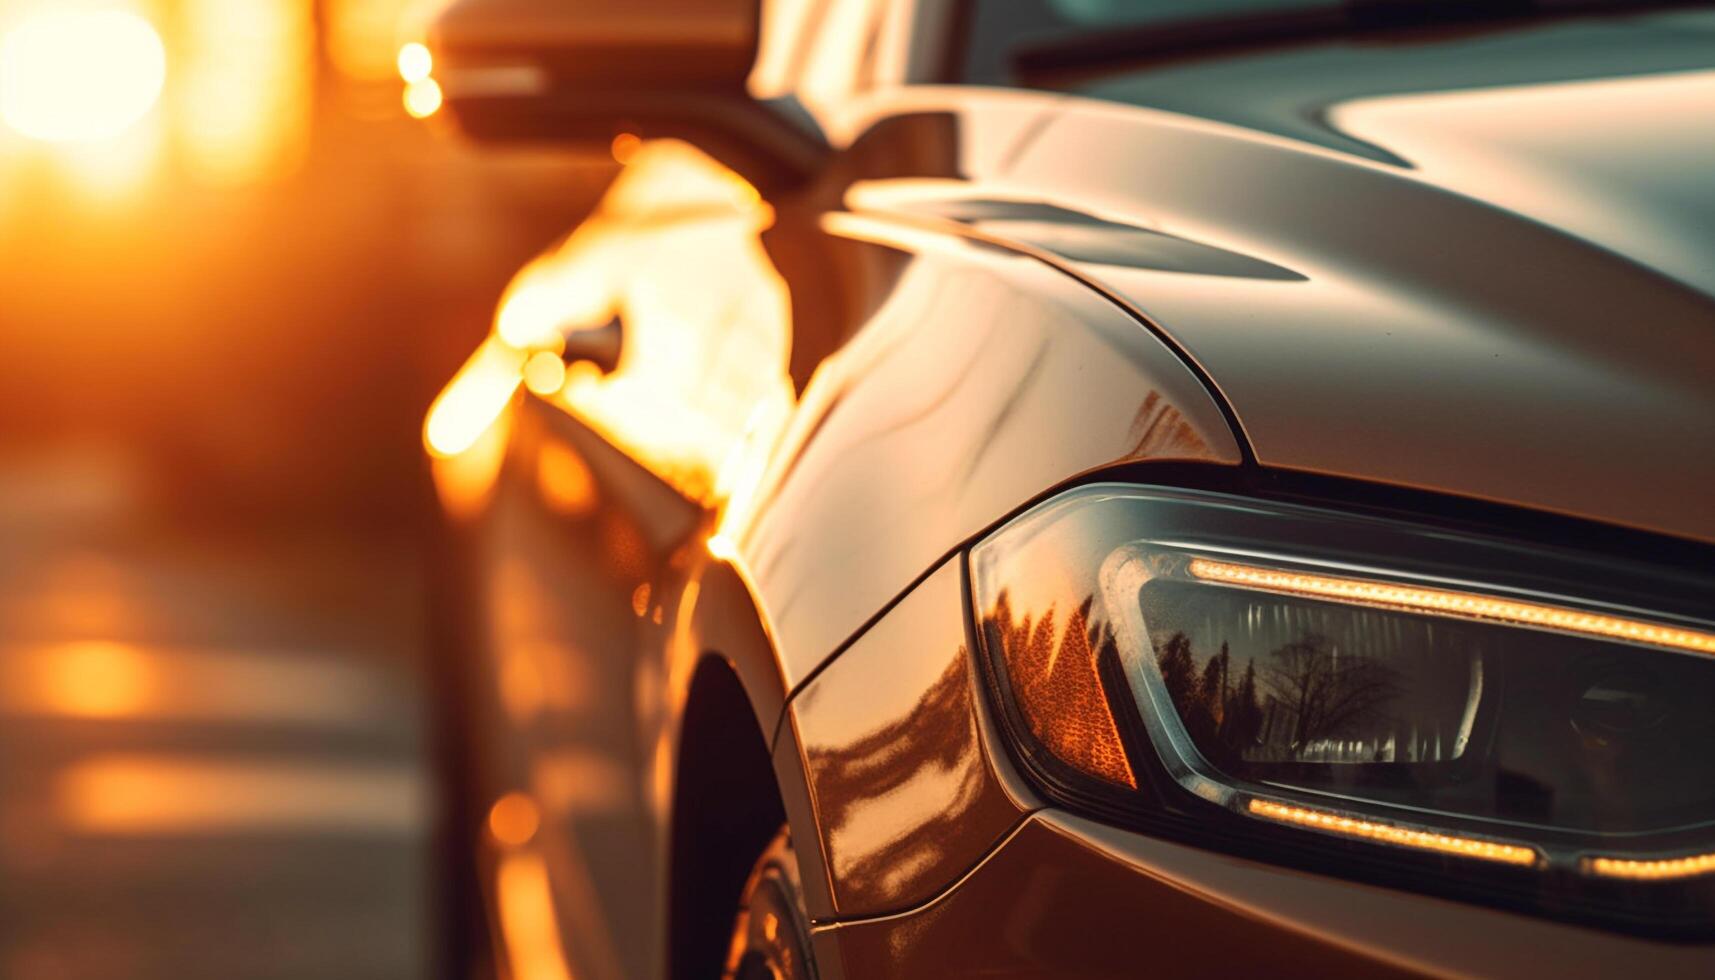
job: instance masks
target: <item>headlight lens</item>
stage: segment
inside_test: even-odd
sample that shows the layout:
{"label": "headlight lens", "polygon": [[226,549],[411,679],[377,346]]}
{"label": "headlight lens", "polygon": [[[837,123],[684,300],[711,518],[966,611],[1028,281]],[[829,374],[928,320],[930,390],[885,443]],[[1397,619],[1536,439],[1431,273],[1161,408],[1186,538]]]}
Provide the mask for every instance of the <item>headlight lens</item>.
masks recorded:
{"label": "headlight lens", "polygon": [[1170,833],[1304,860],[1315,867],[1422,883],[1425,870],[1451,888],[1526,906],[1658,926],[1701,928],[1715,908],[1715,631],[1695,615],[1710,608],[1711,582],[1676,573],[1378,519],[1212,494],[1105,485],[1080,488],[1038,507],[979,545],[972,554],[973,587],[989,662],[1024,761],[1059,801]]}

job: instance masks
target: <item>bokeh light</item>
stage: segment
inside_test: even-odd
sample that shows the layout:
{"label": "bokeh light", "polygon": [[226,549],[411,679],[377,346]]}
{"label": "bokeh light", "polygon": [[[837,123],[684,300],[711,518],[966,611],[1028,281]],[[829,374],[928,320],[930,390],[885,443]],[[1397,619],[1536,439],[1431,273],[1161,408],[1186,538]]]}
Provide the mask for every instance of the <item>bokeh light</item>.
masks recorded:
{"label": "bokeh light", "polygon": [[0,116],[10,128],[29,138],[50,142],[98,141],[116,137],[144,117],[158,103],[166,81],[166,51],[160,35],[147,20],[126,10],[41,10],[12,27],[0,42]]}
{"label": "bokeh light", "polygon": [[443,105],[443,94],[440,86],[433,78],[425,78],[407,86],[404,96],[404,105],[407,112],[414,118],[422,119],[434,115]]}
{"label": "bokeh light", "polygon": [[495,840],[503,845],[515,847],[525,845],[535,836],[540,824],[540,817],[535,802],[522,793],[514,792],[505,795],[492,806],[489,816],[489,829]]}
{"label": "bokeh light", "polygon": [[524,381],[527,388],[534,394],[548,396],[558,392],[564,384],[567,376],[566,366],[560,354],[553,351],[543,350],[531,355],[524,368]]}
{"label": "bokeh light", "polygon": [[149,658],[135,647],[122,643],[84,641],[67,645],[35,660],[34,694],[41,708],[75,717],[122,717],[137,713],[154,699],[159,680]]}
{"label": "bokeh light", "polygon": [[408,83],[419,83],[429,78],[433,70],[433,56],[423,43],[413,42],[405,45],[400,49],[397,59],[397,66],[400,76]]}

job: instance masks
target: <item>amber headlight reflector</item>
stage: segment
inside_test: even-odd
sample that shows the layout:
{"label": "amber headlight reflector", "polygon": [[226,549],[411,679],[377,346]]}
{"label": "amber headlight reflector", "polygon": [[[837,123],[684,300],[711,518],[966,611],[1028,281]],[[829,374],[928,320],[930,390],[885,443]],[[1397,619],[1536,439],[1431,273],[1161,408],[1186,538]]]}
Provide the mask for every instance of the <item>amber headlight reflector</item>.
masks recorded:
{"label": "amber headlight reflector", "polygon": [[[1469,877],[1476,866],[1541,876],[1535,885],[1508,879],[1513,892],[1558,895],[1549,905],[1638,906],[1614,888],[1715,878],[1715,632],[1700,617],[1711,583],[1658,569],[1338,512],[1217,495],[1110,485],[1081,488],[1043,504],[980,544],[972,553],[973,592],[993,678],[1027,763],[1060,801],[1167,828],[1214,826],[1196,808],[1223,810],[1238,834],[1298,834],[1282,850],[1374,848],[1358,865],[1431,859]],[[1660,895],[1642,904],[1659,915]]]}
{"label": "amber headlight reflector", "polygon": [[1112,650],[1112,635],[1090,635],[1087,602],[1071,612],[1063,625],[1056,622],[1057,609],[1050,608],[1035,620],[1029,615],[1016,622],[1007,610],[1003,596],[991,620],[1001,633],[1000,644],[1023,717],[1033,736],[1055,756],[1088,775],[1135,790],[1137,784],[1099,677],[1101,655]]}

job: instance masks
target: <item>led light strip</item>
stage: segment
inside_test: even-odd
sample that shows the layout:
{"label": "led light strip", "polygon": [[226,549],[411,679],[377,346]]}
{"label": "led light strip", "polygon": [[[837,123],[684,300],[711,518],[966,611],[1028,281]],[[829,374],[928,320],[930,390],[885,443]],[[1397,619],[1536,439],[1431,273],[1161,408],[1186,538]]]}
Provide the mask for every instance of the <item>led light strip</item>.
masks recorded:
{"label": "led light strip", "polygon": [[1191,576],[1207,581],[1278,593],[1398,609],[1457,618],[1541,627],[1582,635],[1640,643],[1704,654],[1715,654],[1715,634],[1570,609],[1470,593],[1285,571],[1195,557],[1188,566]]}
{"label": "led light strip", "polygon": [[1540,862],[1536,850],[1528,847],[1404,828],[1347,817],[1335,813],[1252,798],[1246,806],[1251,815],[1281,823],[1418,850],[1440,853],[1517,866],[1534,867]]}
{"label": "led light strip", "polygon": [[1598,857],[1586,859],[1583,865],[1585,872],[1595,876],[1641,881],[1669,880],[1715,873],[1715,853],[1668,859],[1633,859]]}

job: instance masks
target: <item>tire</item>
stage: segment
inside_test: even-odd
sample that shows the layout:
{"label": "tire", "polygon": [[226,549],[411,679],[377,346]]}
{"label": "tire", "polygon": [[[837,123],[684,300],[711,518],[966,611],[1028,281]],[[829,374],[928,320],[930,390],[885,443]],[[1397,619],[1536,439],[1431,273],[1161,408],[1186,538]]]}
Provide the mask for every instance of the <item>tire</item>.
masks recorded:
{"label": "tire", "polygon": [[798,863],[788,830],[782,827],[758,859],[741,896],[722,980],[815,980],[816,974],[810,943],[809,918],[804,904]]}

